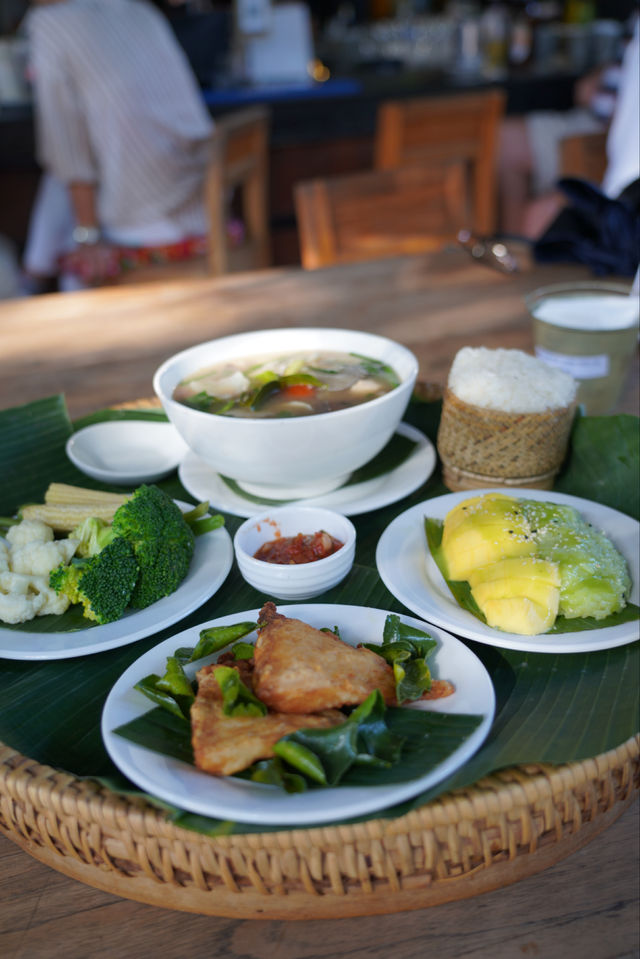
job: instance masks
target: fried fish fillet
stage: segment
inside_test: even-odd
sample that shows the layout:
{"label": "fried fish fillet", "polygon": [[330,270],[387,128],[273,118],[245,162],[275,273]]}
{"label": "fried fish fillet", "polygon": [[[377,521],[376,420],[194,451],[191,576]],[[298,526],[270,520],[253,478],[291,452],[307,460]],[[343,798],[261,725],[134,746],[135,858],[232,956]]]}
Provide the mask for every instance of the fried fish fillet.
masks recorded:
{"label": "fried fish fillet", "polygon": [[[222,694],[215,676],[216,665],[204,666],[197,674],[198,688],[196,697],[191,707],[191,722],[192,742],[195,764],[200,770],[217,775],[230,775],[245,769],[258,760],[273,757],[273,745],[282,737],[301,728],[330,727],[344,722],[346,717],[337,710],[329,710],[313,715],[283,715],[273,711],[264,716],[248,717],[226,717],[222,710]],[[241,678],[246,682],[248,672],[242,667]]]}
{"label": "fried fish fillet", "polygon": [[393,669],[380,656],[365,648],[353,648],[334,635],[312,627],[301,621],[278,614],[274,604],[268,601],[261,610],[259,618],[260,626],[254,654],[254,692],[269,708],[284,713],[314,713],[323,710],[361,703],[372,691],[379,689],[387,705],[396,703]]}

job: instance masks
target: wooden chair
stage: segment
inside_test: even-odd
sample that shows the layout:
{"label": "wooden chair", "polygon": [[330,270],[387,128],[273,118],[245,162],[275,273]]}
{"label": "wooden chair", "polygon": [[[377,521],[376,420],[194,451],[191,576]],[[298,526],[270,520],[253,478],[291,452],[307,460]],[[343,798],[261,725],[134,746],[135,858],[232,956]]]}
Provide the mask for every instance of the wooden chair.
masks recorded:
{"label": "wooden chair", "polygon": [[[256,106],[220,117],[217,121],[212,143],[212,152],[206,180],[206,199],[210,227],[209,270],[212,275],[220,275],[241,270],[265,268],[271,263],[268,211],[268,160],[270,113],[267,107]],[[244,238],[237,246],[229,241],[229,219],[237,212],[243,226]]]}
{"label": "wooden chair", "polygon": [[374,151],[374,164],[377,169],[391,169],[402,165],[421,163],[428,164],[443,159],[463,160],[467,169],[468,185],[473,218],[465,226],[482,235],[492,235],[496,228],[496,166],[499,125],[504,114],[506,97],[503,91],[493,89],[481,92],[383,102],[377,111]]}
{"label": "wooden chair", "polygon": [[607,138],[607,132],[576,135],[565,138],[560,142],[560,169],[562,177],[578,177],[597,185],[602,182],[606,170],[607,162],[606,148]]}
{"label": "wooden chair", "polygon": [[332,264],[353,262],[399,255],[435,251],[454,241],[459,228],[465,225],[466,204],[465,171],[462,163],[445,161],[417,167],[403,167],[396,170],[372,171],[300,182],[295,186],[294,196],[302,265],[308,270]]}
{"label": "wooden chair", "polygon": [[[268,161],[270,113],[266,107],[256,106],[225,115],[216,120],[205,184],[205,197],[209,227],[208,254],[180,262],[146,266],[124,273],[114,281],[116,285],[164,281],[208,275],[220,276],[228,273],[264,268],[270,264],[270,241],[268,211]],[[241,226],[242,236],[234,241],[231,228],[234,222]]]}

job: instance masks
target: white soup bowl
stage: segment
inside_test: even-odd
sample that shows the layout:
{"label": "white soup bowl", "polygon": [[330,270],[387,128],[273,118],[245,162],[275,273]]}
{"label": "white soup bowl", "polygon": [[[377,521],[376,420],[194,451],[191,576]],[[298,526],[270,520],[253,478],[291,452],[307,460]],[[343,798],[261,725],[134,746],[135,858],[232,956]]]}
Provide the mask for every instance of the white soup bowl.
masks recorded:
{"label": "white soup bowl", "polygon": [[[234,480],[247,492],[271,499],[293,499],[321,495],[343,484],[352,472],[373,458],[391,439],[407,407],[418,372],[418,360],[407,348],[387,338],[365,332],[324,328],[288,328],[242,333],[199,344],[170,357],[155,371],[153,386],[168,416],[190,449],[217,472]],[[322,350],[361,354],[382,361],[394,369],[400,381],[399,385],[383,395],[350,408],[298,417],[268,418],[241,418],[207,413],[180,403],[173,398],[174,390],[182,380],[198,371],[226,361],[308,350]]]}

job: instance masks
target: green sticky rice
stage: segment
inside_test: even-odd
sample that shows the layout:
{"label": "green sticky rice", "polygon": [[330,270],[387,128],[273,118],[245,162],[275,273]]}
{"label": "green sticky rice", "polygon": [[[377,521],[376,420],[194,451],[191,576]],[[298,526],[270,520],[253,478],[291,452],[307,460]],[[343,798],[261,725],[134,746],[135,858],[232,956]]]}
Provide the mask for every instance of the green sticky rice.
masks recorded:
{"label": "green sticky rice", "polygon": [[559,614],[567,618],[591,618],[602,619],[624,608],[631,590],[631,580],[625,559],[618,551],[608,537],[583,519],[576,509],[567,506],[529,500],[524,500],[521,505],[531,525],[531,531],[536,541],[536,556],[558,564],[560,576],[560,595]]}

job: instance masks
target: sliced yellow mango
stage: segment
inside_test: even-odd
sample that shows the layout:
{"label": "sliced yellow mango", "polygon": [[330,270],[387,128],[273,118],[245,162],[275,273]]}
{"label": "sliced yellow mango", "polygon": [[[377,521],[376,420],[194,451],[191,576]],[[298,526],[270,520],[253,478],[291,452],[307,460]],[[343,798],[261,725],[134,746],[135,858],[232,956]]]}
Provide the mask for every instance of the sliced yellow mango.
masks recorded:
{"label": "sliced yellow mango", "polygon": [[479,607],[483,610],[487,601],[494,599],[516,599],[529,598],[554,614],[554,618],[558,613],[560,588],[541,580],[535,580],[515,577],[494,580],[478,584],[472,588],[472,594]]}
{"label": "sliced yellow mango", "polygon": [[[459,503],[448,512],[444,521],[444,528],[452,532],[459,524],[473,515],[480,513],[487,515],[500,510],[501,503],[503,506],[502,511],[519,503],[515,498],[506,494],[492,493],[472,497]],[[497,507],[492,507],[495,502]]]}
{"label": "sliced yellow mango", "polygon": [[469,576],[469,582],[472,588],[481,583],[486,583],[491,581],[512,578],[538,580],[559,587],[561,583],[559,564],[531,555],[503,559],[493,564],[473,570]]}
{"label": "sliced yellow mango", "polygon": [[496,562],[504,557],[530,555],[534,549],[530,533],[530,525],[516,498],[502,494],[485,494],[464,501],[447,514],[443,525],[442,550],[450,578],[457,580],[467,579],[473,569]]}
{"label": "sliced yellow mango", "polygon": [[501,520],[489,522],[484,517],[479,521],[474,521],[460,525],[448,539],[446,545],[443,538],[442,548],[450,579],[457,580],[467,580],[475,569],[495,563],[505,557],[516,557],[530,555],[535,551],[535,543],[528,534],[525,524],[510,522],[506,524]]}
{"label": "sliced yellow mango", "polygon": [[555,620],[556,614],[533,600],[525,597],[490,599],[484,604],[483,611],[489,626],[505,631],[521,635],[535,635],[544,632],[552,626]]}

